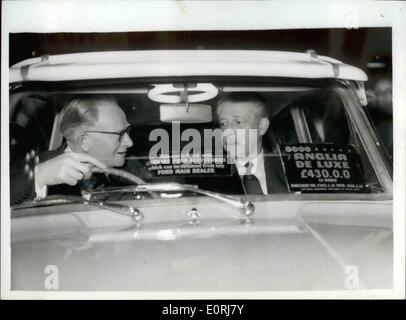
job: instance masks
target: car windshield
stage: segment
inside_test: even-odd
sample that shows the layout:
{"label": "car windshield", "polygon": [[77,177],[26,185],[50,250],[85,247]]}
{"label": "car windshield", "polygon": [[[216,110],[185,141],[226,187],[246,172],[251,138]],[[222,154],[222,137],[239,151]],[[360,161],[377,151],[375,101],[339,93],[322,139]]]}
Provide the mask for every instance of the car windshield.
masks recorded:
{"label": "car windshield", "polygon": [[[124,112],[129,126],[118,131],[87,129],[82,134],[101,136],[105,139],[116,139],[127,142],[123,164],[114,168],[139,179],[139,183],[175,183],[193,185],[205,190],[232,195],[246,195],[252,193],[265,198],[277,194],[339,193],[343,195],[353,194],[384,193],[385,189],[379,173],[379,163],[374,159],[369,140],[360,134],[360,120],[363,114],[362,106],[353,89],[338,82],[327,82],[323,84],[268,81],[260,80],[182,79],[175,82],[167,79],[150,81],[121,81],[113,83],[70,82],[61,84],[36,82],[16,85],[11,91],[10,136],[10,163],[26,157],[33,149],[36,155],[53,150],[69,151],[69,144],[60,127],[61,111],[71,100],[91,96],[112,97]],[[111,172],[98,172],[107,178],[89,192],[94,196],[101,197],[105,200],[118,200],[144,198],[144,193],[132,192],[124,188],[135,184],[133,179],[111,179],[115,174]],[[191,189],[182,191],[161,192],[160,197],[167,198],[196,195]],[[251,115],[257,122],[254,133],[247,130]],[[242,147],[234,141],[240,136],[248,141]],[[59,195],[58,188],[48,188],[47,195]],[[233,133],[231,138],[224,133],[229,131]],[[365,128],[372,129],[368,121]],[[254,175],[254,183],[248,181]]]}

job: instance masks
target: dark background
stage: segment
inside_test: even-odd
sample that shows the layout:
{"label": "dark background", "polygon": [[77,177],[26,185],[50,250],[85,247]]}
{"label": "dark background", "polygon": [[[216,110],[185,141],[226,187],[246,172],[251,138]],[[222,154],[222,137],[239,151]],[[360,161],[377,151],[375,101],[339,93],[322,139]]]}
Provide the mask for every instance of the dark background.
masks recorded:
{"label": "dark background", "polygon": [[[166,32],[134,32],[112,33],[19,33],[10,35],[10,66],[22,60],[46,54],[57,54],[92,51],[115,50],[186,49],[245,49],[295,51],[303,52],[311,48],[321,55],[326,55],[356,66],[367,72],[371,86],[376,78],[383,75],[391,77],[391,50],[392,46],[391,35],[391,28],[362,28],[358,29],[314,29],[242,31],[188,31]],[[379,67],[368,67],[369,62],[381,62]]]}

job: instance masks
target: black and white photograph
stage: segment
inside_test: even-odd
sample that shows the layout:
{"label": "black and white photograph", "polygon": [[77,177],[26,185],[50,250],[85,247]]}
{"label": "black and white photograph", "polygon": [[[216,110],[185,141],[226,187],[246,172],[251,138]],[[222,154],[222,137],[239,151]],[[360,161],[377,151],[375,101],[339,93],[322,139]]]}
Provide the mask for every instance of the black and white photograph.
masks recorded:
{"label": "black and white photograph", "polygon": [[[329,3],[324,18],[314,11],[318,2],[309,1],[307,12],[295,23],[283,18],[300,12],[286,3],[277,17],[274,3],[266,1],[221,1],[85,2],[81,11],[77,1],[4,1],[3,5],[2,62],[2,164],[2,298],[109,298],[109,294],[121,294],[126,298],[240,298],[307,297],[311,298],[396,297],[404,297],[404,258],[405,130],[398,125],[404,121],[405,64],[398,61],[402,40],[397,12],[379,2]],[[38,11],[45,13],[43,21],[37,21]],[[232,313],[244,314],[239,305]],[[371,5],[370,13],[361,9]],[[18,19],[29,17],[27,24]],[[266,18],[267,11],[274,22]]]}

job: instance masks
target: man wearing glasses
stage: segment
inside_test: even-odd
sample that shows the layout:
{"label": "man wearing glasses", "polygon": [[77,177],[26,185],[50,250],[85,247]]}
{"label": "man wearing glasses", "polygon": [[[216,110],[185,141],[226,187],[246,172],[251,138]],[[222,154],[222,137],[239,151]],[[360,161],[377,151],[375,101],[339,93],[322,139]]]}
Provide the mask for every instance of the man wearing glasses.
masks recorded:
{"label": "man wearing glasses", "polygon": [[35,161],[35,168],[31,177],[27,175],[25,183],[15,181],[14,185],[18,188],[25,184],[24,190],[15,190],[14,197],[12,192],[11,203],[34,197],[40,198],[46,196],[47,192],[55,194],[78,193],[79,189],[76,185],[91,180],[93,169],[103,170],[109,167],[120,167],[124,165],[126,152],[133,144],[129,134],[130,127],[127,121],[125,114],[111,95],[83,95],[72,99],[61,112],[60,129],[66,141],[60,148],[39,154]]}

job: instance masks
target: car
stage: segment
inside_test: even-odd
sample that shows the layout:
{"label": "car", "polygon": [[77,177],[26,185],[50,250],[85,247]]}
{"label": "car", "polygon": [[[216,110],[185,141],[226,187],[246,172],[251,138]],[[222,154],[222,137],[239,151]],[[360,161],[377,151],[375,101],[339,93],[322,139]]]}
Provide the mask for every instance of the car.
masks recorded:
{"label": "car", "polygon": [[[65,291],[181,291],[254,292],[308,290],[386,289],[393,286],[392,164],[378,138],[366,112],[368,104],[364,88],[367,77],[363,70],[329,57],[318,55],[315,51],[297,52],[241,50],[138,50],[132,51],[90,52],[43,56],[22,61],[10,67],[10,168],[19,161],[33,162],[35,155],[48,150],[55,150],[63,144],[59,123],[62,108],[73,96],[110,94],[117,99],[132,126],[131,137],[135,145],[128,150],[126,167],[108,170],[107,175],[116,175],[127,180],[124,184],[83,192],[81,196],[50,194],[41,199],[25,199],[11,203],[11,290],[48,290],[50,274],[57,270],[57,289]],[[220,125],[215,109],[220,97],[232,93],[257,94],[269,105],[269,128],[263,140],[268,155],[280,161],[287,191],[264,194],[249,194],[238,189],[229,177],[232,167],[222,146],[217,150],[209,143]],[[141,163],[143,175],[131,171],[131,162]],[[10,190],[18,190],[18,182],[11,175]],[[167,148],[157,145],[166,139],[169,143]]]}

